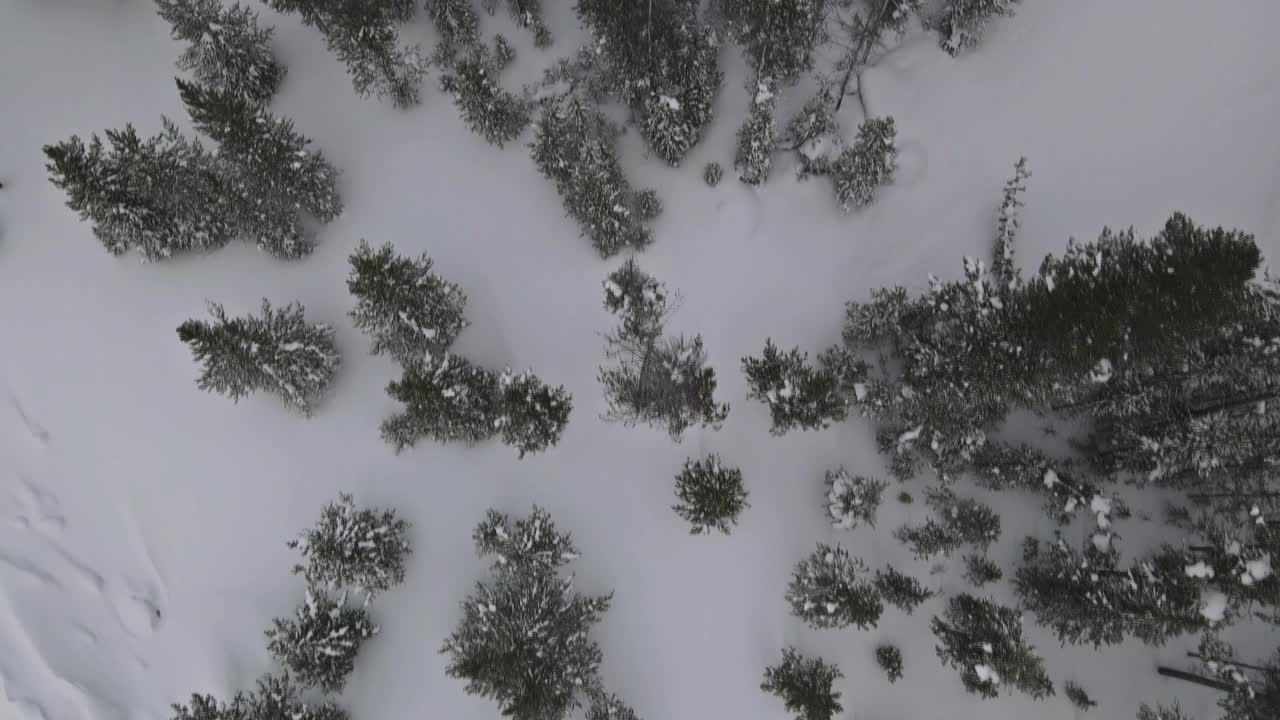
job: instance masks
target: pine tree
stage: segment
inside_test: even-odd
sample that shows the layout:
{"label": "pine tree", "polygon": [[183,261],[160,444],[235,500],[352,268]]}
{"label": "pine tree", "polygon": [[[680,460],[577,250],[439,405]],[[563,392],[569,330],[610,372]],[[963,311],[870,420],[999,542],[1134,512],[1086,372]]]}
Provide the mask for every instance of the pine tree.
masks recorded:
{"label": "pine tree", "polygon": [[935,595],[933,591],[927,589],[916,579],[902,573],[891,567],[886,567],[884,571],[876,571],[874,581],[875,588],[884,601],[904,611],[909,615],[921,604]]}
{"label": "pine tree", "polygon": [[492,436],[497,418],[493,402],[498,392],[498,379],[493,372],[473,366],[463,358],[445,354],[415,361],[404,366],[402,378],[387,385],[387,392],[394,399],[404,404],[405,409],[382,422],[381,431],[383,438],[399,452],[414,445],[420,438],[429,438],[438,442],[460,442],[474,444]]}
{"label": "pine tree", "polygon": [[1017,610],[966,594],[950,597],[943,617],[934,616],[930,626],[941,644],[935,650],[942,661],[961,671],[961,680],[967,690],[987,699],[998,697],[1002,686],[1011,687],[1038,699],[1053,695],[1055,691],[1044,669],[1042,660],[1024,638],[1021,617]]}
{"label": "pine tree", "polygon": [[680,503],[672,507],[676,514],[691,524],[691,534],[709,533],[714,529],[729,535],[731,526],[736,524],[738,515],[749,506],[741,470],[737,468],[723,466],[719,455],[713,454],[704,459],[686,461],[682,470],[676,477],[676,494]]}
{"label": "pine tree", "polygon": [[876,190],[891,181],[896,167],[896,127],[892,117],[879,118],[869,118],[860,125],[855,142],[841,153],[832,166],[831,172],[834,178],[837,199],[845,212],[871,204]]}
{"label": "pine tree", "polygon": [[734,167],[738,171],[740,180],[749,185],[760,185],[766,182],[770,171],[776,140],[776,129],[773,94],[765,83],[761,83],[746,119],[738,132]]}
{"label": "pine tree", "polygon": [[555,183],[566,211],[576,222],[602,257],[610,257],[626,247],[641,249],[651,242],[650,231],[631,210],[633,192],[623,172],[616,150],[617,130],[593,103],[574,92],[544,101],[535,129],[531,154],[540,172]]}
{"label": "pine tree", "polygon": [[263,390],[279,395],[288,407],[309,415],[315,403],[331,382],[339,364],[339,356],[335,346],[333,327],[324,324],[307,325],[302,304],[292,303],[276,310],[264,298],[261,316],[228,317],[220,304],[210,303],[209,308],[215,323],[190,320],[182,323],[177,331],[180,340],[191,346],[194,357],[203,366],[197,384],[200,389],[229,396],[235,401],[255,391]]}
{"label": "pine tree", "polygon": [[1090,544],[1082,554],[1076,554],[1060,538],[1043,553],[1032,546],[1025,563],[1015,574],[1013,586],[1024,607],[1035,615],[1039,623],[1053,630],[1061,643],[1103,645],[1119,643],[1131,635],[1149,644],[1162,645],[1168,638],[1206,628],[1206,619],[1200,614],[1200,593],[1194,578],[1189,577],[1183,559],[1165,551],[1126,570],[1118,568],[1114,552],[1103,552]]}
{"label": "pine tree", "polygon": [[632,211],[641,221],[648,222],[658,218],[663,213],[663,206],[660,198],[654,189],[645,189],[635,193],[632,198],[633,207]]}
{"label": "pine tree", "polygon": [[664,429],[678,442],[685,431],[694,425],[717,428],[728,415],[729,405],[715,402],[714,394],[717,384],[714,370],[707,367],[701,336],[666,338],[662,336],[663,325],[670,312],[664,286],[639,269],[631,259],[605,281],[605,307],[612,313],[622,315],[622,324],[606,336],[606,359],[616,361],[616,366],[600,368],[599,376],[609,407],[606,420],[632,426],[641,422]]}
{"label": "pine tree", "polygon": [[977,45],[989,24],[998,16],[1012,16],[1018,0],[947,0],[943,8],[943,13],[938,25],[941,36],[941,47],[954,56]]}
{"label": "pine tree", "polygon": [[867,571],[860,559],[850,557],[847,551],[838,546],[833,548],[819,542],[816,550],[807,558],[797,565],[786,593],[786,599],[795,615],[814,628],[838,628],[855,625],[862,629],[875,628],[884,606],[874,585],[858,578]]}
{"label": "pine tree", "polygon": [[288,547],[299,550],[305,564],[294,565],[293,573],[302,575],[310,587],[358,589],[370,598],[403,582],[405,575],[405,562],[412,551],[406,535],[410,526],[408,522],[397,517],[395,511],[376,508],[357,508],[350,494],[340,493],[338,501],[326,505],[316,526],[305,531],[296,539],[289,541]]}
{"label": "pine tree", "polygon": [[472,536],[480,556],[494,556],[493,572],[525,573],[538,572],[555,572],[579,556],[570,534],[559,532],[548,512],[534,505],[529,516],[516,519],[492,509],[487,512],[485,520],[478,524]]}
{"label": "pine tree", "polygon": [[891,684],[903,677],[903,662],[901,651],[895,646],[887,644],[883,644],[876,648],[876,655],[877,663],[886,673]]}
{"label": "pine tree", "polygon": [[290,120],[273,116],[263,106],[226,92],[186,82],[178,79],[179,92],[195,126],[218,144],[220,160],[224,162],[228,186],[236,206],[235,220],[240,233],[254,239],[259,247],[278,257],[297,258],[310,252],[311,246],[304,237],[301,213],[306,213],[322,223],[328,223],[340,215],[343,207],[335,185],[340,172],[319,153],[309,150],[310,139],[296,132]]}
{"label": "pine tree", "polygon": [[794,648],[784,648],[782,662],[776,666],[767,667],[761,689],[782,699],[788,712],[798,713],[798,720],[829,720],[844,710],[839,701],[841,693],[833,689],[834,681],[844,677],[837,666],[828,664],[819,658],[804,658]]}
{"label": "pine tree", "polygon": [[844,420],[848,413],[848,403],[841,391],[841,383],[837,373],[831,366],[834,356],[825,353],[820,359],[820,368],[812,368],[807,363],[808,356],[795,348],[783,354],[768,338],[761,358],[745,357],[742,361],[742,367],[750,388],[749,398],[767,403],[770,409],[772,434],[781,435],[795,428],[806,430],[827,428],[831,423]]}
{"label": "pine tree", "polygon": [[804,178],[813,175],[826,175],[831,174],[833,159],[844,144],[839,132],[839,123],[836,117],[836,101],[832,96],[830,89],[824,86],[815,94],[789,122],[782,138],[784,148],[796,150],[800,165],[799,177]]}
{"label": "pine tree", "polygon": [[113,256],[134,250],[146,261],[160,260],[185,251],[213,249],[227,244],[234,233],[226,201],[228,193],[213,156],[205,152],[199,142],[186,140],[168,119],[164,119],[164,133],[142,141],[131,124],[120,130],[106,130],[109,151],[95,133],[87,147],[78,136],[43,148],[52,184],[67,193],[67,205],[84,220],[92,222],[94,234]]}
{"label": "pine tree", "polygon": [[219,0],[156,0],[158,13],[172,26],[172,38],[189,43],[177,62],[178,68],[192,72],[199,83],[245,97],[254,102],[267,102],[275,92],[285,74],[285,68],[276,62],[269,45],[273,30],[258,28],[258,13],[237,3],[225,8]]}
{"label": "pine tree", "polygon": [[1073,681],[1067,681],[1064,685],[1064,694],[1073,705],[1082,712],[1087,711],[1092,707],[1096,707],[1098,703],[1092,699],[1082,687]]}
{"label": "pine tree", "polygon": [[467,53],[471,49],[480,47],[479,18],[469,0],[427,0],[426,10],[441,40],[435,54],[435,61],[448,67],[458,55]]}
{"label": "pine tree", "polygon": [[352,269],[347,280],[347,288],[356,300],[356,307],[349,313],[356,328],[372,336],[372,353],[389,354],[402,365],[446,350],[468,324],[464,317],[466,298],[457,285],[447,281],[432,272],[433,262],[425,253],[416,259],[397,255],[389,242],[375,251],[362,239],[356,251],[348,258]]}
{"label": "pine tree", "polygon": [[495,34],[494,41],[493,55],[496,66],[499,71],[503,70],[511,66],[514,62],[516,58],[516,50],[504,36],[500,34]]}
{"label": "pine tree", "polygon": [[304,604],[296,609],[296,619],[274,619],[273,628],[267,631],[268,649],[275,658],[295,674],[304,683],[327,692],[341,692],[354,665],[355,658],[362,644],[380,629],[369,620],[365,608],[347,606],[345,594],[335,601],[319,590],[308,588]]}
{"label": "pine tree", "polygon": [[1268,720],[1280,714],[1280,649],[1269,661],[1258,664],[1244,663],[1235,659],[1233,649],[1215,635],[1207,634],[1202,638],[1197,656],[1208,671],[1226,684],[1230,688],[1218,703],[1223,712],[1222,720]]}
{"label": "pine tree", "polygon": [[714,97],[722,77],[717,64],[718,48],[713,31],[697,19],[698,3],[687,0],[655,0],[649,3],[623,2],[619,0],[576,0],[576,10],[581,22],[594,34],[596,50],[603,59],[607,77],[604,82],[638,117],[641,134],[655,154],[671,165],[677,165],[700,138],[712,115]]}
{"label": "pine tree", "polygon": [[348,720],[348,713],[330,702],[310,705],[299,700],[300,692],[286,673],[278,676],[266,675],[258,680],[256,691],[237,693],[230,703],[220,703],[211,695],[192,695],[189,705],[172,704],[173,720]]}
{"label": "pine tree", "polygon": [[704,182],[711,187],[718,185],[723,176],[723,169],[719,163],[711,162],[705,166],[703,174]]}
{"label": "pine tree", "polygon": [[[549,28],[545,25],[542,9],[542,0],[506,0],[506,4],[513,19],[522,27],[529,28],[533,34],[535,47],[542,49],[550,47],[553,42],[553,36]],[[492,15],[501,0],[485,0],[485,5],[488,12]]]}
{"label": "pine tree", "polygon": [[558,444],[572,410],[572,396],[561,386],[551,388],[530,372],[513,373],[509,367],[498,379],[498,392],[494,426],[501,434],[504,443],[515,448],[520,458],[524,458],[526,454],[542,452]]}
{"label": "pine tree", "polygon": [[826,471],[826,483],[828,490],[826,497],[827,511],[833,526],[840,529],[852,529],[862,522],[871,527],[875,527],[875,514],[881,502],[881,496],[887,484],[878,480],[861,476],[852,476],[841,466],[836,471]]}
{"label": "pine tree", "polygon": [[750,66],[758,77],[772,78],[782,83],[790,84],[814,66],[814,51],[822,37],[822,28],[828,12],[829,0],[720,0],[720,9],[728,23],[729,33],[744,46]]}
{"label": "pine tree", "polygon": [[904,526],[894,535],[901,541],[911,546],[916,557],[929,557],[940,553],[947,556],[964,544],[973,544],[984,550],[1000,536],[1000,519],[990,507],[971,499],[959,498],[948,488],[929,489],[927,502],[937,515],[927,520],[924,525],[916,528]]}
{"label": "pine tree", "polygon": [[491,144],[501,147],[519,136],[531,120],[528,103],[501,87],[498,81],[499,65],[483,46],[476,45],[455,62],[451,73],[442,76],[442,88],[453,95],[455,103],[468,127]]}
{"label": "pine tree", "polygon": [[390,97],[397,108],[406,108],[418,104],[420,97],[420,84],[428,63],[417,46],[400,47],[396,24],[410,20],[415,13],[417,4],[414,0],[265,0],[268,6],[281,13],[299,13],[304,24],[316,28],[324,35],[328,48],[347,66],[355,91],[363,97],[372,94],[379,98]]}
{"label": "pine tree", "polygon": [[640,720],[633,710],[614,695],[606,693],[594,693],[585,716],[587,720]]}
{"label": "pine tree", "polygon": [[[611,596],[585,596],[572,592],[570,579],[560,578],[555,570],[572,558],[567,536],[559,536],[544,513],[540,518],[535,508],[535,517],[521,525],[511,526],[505,517],[494,512],[476,531],[477,545],[483,554],[502,550],[490,580],[477,584],[475,592],[462,603],[463,618],[440,650],[449,656],[447,675],[466,681],[467,691],[496,701],[503,715],[519,720],[559,720],[588,700],[597,716],[622,720],[634,716],[626,707],[603,691],[597,671],[602,655],[598,645],[590,640],[589,632],[609,607]],[[551,555],[533,554],[531,541]],[[516,552],[531,560],[542,556],[544,562],[518,561]]]}
{"label": "pine tree", "polygon": [[1098,487],[1089,479],[1088,474],[1079,471],[1073,464],[1054,460],[1038,449],[1025,445],[1015,447],[989,442],[977,449],[967,469],[976,475],[979,484],[991,490],[1018,489],[1043,493],[1046,497],[1044,505],[1047,514],[1062,523],[1069,522],[1078,508],[1090,508],[1095,498],[1100,498]]}
{"label": "pine tree", "polygon": [[1153,707],[1144,703],[1140,705],[1137,715],[1137,720],[1192,720],[1192,718],[1184,713],[1176,702],[1170,706],[1157,705]]}
{"label": "pine tree", "polygon": [[1003,282],[1008,291],[1017,287],[1020,276],[1015,261],[1015,242],[1019,224],[1018,212],[1025,203],[1019,198],[1026,190],[1026,183],[1031,174],[1027,166],[1027,159],[1023,157],[1016,163],[1014,177],[1008,181],[1004,189],[1003,200],[998,215],[997,230],[992,263],[992,274]]}
{"label": "pine tree", "polygon": [[964,578],[974,586],[980,588],[989,583],[999,581],[1004,576],[1001,568],[986,556],[974,553],[965,555],[963,559],[965,567]]}

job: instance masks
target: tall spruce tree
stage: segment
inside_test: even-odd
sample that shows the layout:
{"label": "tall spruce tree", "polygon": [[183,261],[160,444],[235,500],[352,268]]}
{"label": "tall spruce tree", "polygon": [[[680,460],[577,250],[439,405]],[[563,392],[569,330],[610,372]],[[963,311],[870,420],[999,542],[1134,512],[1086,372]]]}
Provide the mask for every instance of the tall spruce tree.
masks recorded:
{"label": "tall spruce tree", "polygon": [[968,594],[960,594],[950,598],[943,617],[935,616],[930,625],[940,644],[935,650],[943,662],[961,671],[961,680],[967,690],[986,699],[998,697],[1002,687],[1010,687],[1038,699],[1053,695],[1055,690],[1043,666],[1043,660],[1025,640],[1020,612]]}
{"label": "tall spruce tree", "polygon": [[315,404],[331,382],[341,360],[334,344],[334,329],[326,324],[309,325],[305,322],[303,305],[294,302],[277,310],[264,298],[261,316],[228,317],[220,305],[210,302],[209,309],[216,322],[210,323],[189,319],[177,329],[179,339],[190,346],[195,359],[203,366],[196,385],[201,389],[229,396],[235,401],[253,392],[263,390],[278,395],[288,407],[309,416]]}
{"label": "tall spruce tree", "polygon": [[448,66],[460,55],[464,54],[470,49],[480,47],[479,19],[470,0],[427,0],[426,10],[441,40],[433,57],[437,63]]}
{"label": "tall spruce tree", "polygon": [[664,287],[637,266],[634,260],[629,260],[605,281],[605,308],[621,317],[621,324],[606,336],[606,358],[617,365],[600,368],[599,376],[609,408],[605,419],[631,426],[642,422],[665,429],[678,442],[685,431],[695,425],[719,427],[729,413],[729,405],[715,402],[714,394],[717,384],[714,369],[707,367],[701,336],[668,338],[662,336],[664,321],[671,312]]}
{"label": "tall spruce tree", "polygon": [[602,257],[611,257],[627,247],[642,249],[652,241],[650,231],[632,209],[635,194],[627,180],[617,156],[616,141],[619,132],[589,99],[576,92],[569,92],[543,101],[530,148],[533,159],[540,172],[554,183],[568,215],[574,219]]}
{"label": "tall spruce tree", "polygon": [[655,154],[671,165],[677,165],[700,138],[712,115],[714,97],[722,76],[718,66],[714,31],[697,18],[698,2],[691,0],[654,0],[645,4],[623,0],[577,0],[575,7],[579,18],[594,36],[596,49],[604,61],[606,77],[604,84],[633,110],[637,117],[641,134]]}
{"label": "tall spruce tree", "polygon": [[823,353],[816,368],[809,365],[807,354],[802,354],[797,347],[783,353],[768,339],[760,358],[748,357],[742,359],[742,367],[750,389],[749,398],[767,403],[770,410],[772,434],[781,435],[795,428],[805,430],[827,428],[831,423],[842,421],[847,417],[849,403],[842,391],[841,376],[860,373],[860,363],[844,353]]}
{"label": "tall spruce tree", "polygon": [[356,92],[363,96],[390,97],[395,107],[406,108],[418,104],[420,97],[420,84],[428,63],[417,46],[403,47],[399,44],[397,25],[412,19],[417,7],[416,0],[264,0],[269,7],[281,13],[298,13],[305,25],[317,28],[325,38],[329,49],[347,66]]}
{"label": "tall spruce tree", "polygon": [[470,129],[491,144],[500,147],[518,137],[530,122],[530,108],[527,102],[502,88],[498,81],[500,66],[487,48],[476,44],[453,64],[452,72],[442,76],[442,88],[451,94],[464,120]]}
{"label": "tall spruce tree", "polygon": [[260,248],[278,257],[297,258],[310,252],[311,246],[305,237],[300,213],[306,213],[322,223],[327,223],[341,214],[343,207],[335,186],[339,173],[319,152],[309,150],[310,139],[296,132],[291,120],[275,117],[261,105],[229,92],[179,80],[176,84],[196,127],[216,142],[235,209],[235,222],[240,233],[255,240]]}
{"label": "tall spruce tree", "polygon": [[940,42],[943,49],[954,56],[965,50],[971,49],[978,44],[987,28],[997,17],[1013,15],[1015,6],[1020,0],[947,0],[943,7],[942,15],[937,25],[941,36]]}
{"label": "tall spruce tree", "polygon": [[727,535],[742,511],[749,507],[746,501],[747,493],[743,486],[743,475],[740,469],[724,465],[718,455],[712,454],[706,458],[697,460],[688,459],[676,479],[675,488],[679,503],[672,508],[681,518],[690,523],[690,534],[708,534],[714,529]]}
{"label": "tall spruce tree", "polygon": [[838,546],[832,547],[820,543],[812,554],[797,565],[786,593],[786,599],[792,608],[792,613],[814,628],[838,628],[855,625],[862,629],[875,628],[884,608],[875,585],[860,578],[867,570],[861,560],[850,556],[846,550]]}
{"label": "tall spruce tree", "polygon": [[492,511],[474,534],[480,553],[497,555],[489,580],[477,584],[475,591],[462,603],[463,618],[440,650],[449,656],[448,675],[466,681],[467,691],[496,701],[503,715],[519,720],[561,720],[582,704],[589,704],[591,717],[627,720],[635,717],[631,710],[604,690],[597,671],[603,654],[588,633],[610,606],[611,595],[585,596],[572,592],[571,579],[561,577],[557,570],[577,555],[568,536],[557,533],[549,517],[535,508],[533,517],[513,524],[506,516]]}
{"label": "tall spruce tree", "polygon": [[500,1],[508,7],[511,17],[522,27],[528,28],[533,34],[535,47],[542,49],[550,47],[554,39],[551,30],[545,25],[542,0],[488,0],[484,0],[484,4],[487,10],[492,15]]}
{"label": "tall spruce tree", "polygon": [[776,142],[775,102],[773,93],[767,84],[762,82],[752,103],[743,125],[738,131],[734,165],[739,174],[739,179],[749,185],[760,185],[766,182],[769,175]]}
{"label": "tall spruce tree", "polygon": [[1175,553],[1165,552],[1127,569],[1119,568],[1115,551],[1105,552],[1092,545],[1087,546],[1082,554],[1071,549],[1059,538],[1042,552],[1032,543],[1024,565],[1015,574],[1013,585],[1024,607],[1035,615],[1039,623],[1051,629],[1062,643],[1104,645],[1119,643],[1132,636],[1149,644],[1162,645],[1171,637],[1204,629],[1208,623],[1200,611],[1199,583],[1185,571],[1187,566]]}
{"label": "tall spruce tree", "polygon": [[917,527],[903,526],[894,534],[899,540],[909,545],[917,557],[923,558],[941,554],[948,556],[962,545],[971,544],[984,550],[999,538],[1001,531],[1000,518],[990,507],[970,498],[959,498],[948,488],[932,488],[928,491],[927,502],[936,515],[928,519],[924,525]]}
{"label": "tall spruce tree", "polygon": [[158,14],[171,24],[173,38],[189,43],[176,64],[180,69],[192,71],[197,81],[208,86],[242,96],[256,102],[266,102],[271,98],[285,75],[285,68],[275,60],[269,45],[273,30],[258,28],[258,13],[237,3],[225,8],[220,0],[156,0]]}
{"label": "tall spruce tree", "polygon": [[722,15],[733,38],[743,45],[750,65],[758,78],[768,78],[789,85],[814,66],[814,52],[822,37],[824,26],[831,0],[717,0]]}
{"label": "tall spruce tree", "polygon": [[933,591],[926,589],[916,578],[908,576],[891,567],[886,567],[884,571],[875,571],[874,584],[882,599],[910,615],[921,604],[935,595]]}
{"label": "tall spruce tree", "polygon": [[828,517],[834,527],[841,529],[852,529],[862,522],[871,527],[875,527],[875,514],[880,504],[883,491],[887,486],[884,482],[863,476],[850,475],[843,466],[833,471],[827,471],[825,480],[828,491],[825,498]]}
{"label": "tall spruce tree", "polygon": [[405,575],[405,562],[412,551],[406,535],[409,529],[408,521],[397,517],[395,511],[376,508],[357,508],[351,495],[342,493],[337,501],[326,505],[316,526],[305,531],[297,538],[288,542],[289,548],[298,550],[305,564],[294,565],[293,573],[302,575],[310,587],[338,589],[350,588],[360,590],[370,599],[377,594],[403,582]]}
{"label": "tall spruce tree", "polygon": [[403,365],[447,349],[468,324],[464,317],[466,298],[458,286],[433,273],[433,262],[425,253],[416,259],[397,255],[389,242],[375,251],[362,239],[357,249],[350,257],[351,272],[347,280],[348,289],[356,300],[356,306],[350,314],[355,326],[372,337],[372,353],[389,354]]}
{"label": "tall spruce tree", "polygon": [[1202,639],[1196,655],[1207,670],[1230,688],[1217,702],[1223,713],[1220,720],[1267,720],[1280,716],[1280,650],[1262,664],[1247,663],[1237,660],[1231,647],[1214,635],[1206,635]]}
{"label": "tall spruce tree", "polygon": [[259,679],[255,691],[237,693],[230,703],[220,703],[213,696],[193,694],[188,705],[172,704],[173,720],[348,720],[349,716],[345,710],[328,701],[316,704],[310,704],[300,700],[301,691],[287,673],[279,675],[266,675]]}
{"label": "tall spruce tree", "polygon": [[228,204],[227,181],[219,171],[215,158],[205,151],[198,141],[188,141],[168,119],[164,119],[164,132],[143,141],[132,126],[105,132],[109,150],[95,133],[87,145],[77,136],[43,148],[52,184],[66,192],[68,206],[93,225],[93,233],[112,255],[121,255],[133,249],[146,261],[160,260],[185,251],[214,249],[225,245],[236,232]]}
{"label": "tall spruce tree", "polygon": [[404,409],[383,422],[381,428],[383,438],[395,448],[397,452],[414,445],[419,439],[427,438],[440,442],[477,443],[491,436],[497,419],[494,401],[498,391],[498,380],[494,373],[472,365],[464,358],[447,354],[425,358],[404,365],[402,378],[387,385],[387,394],[404,405]]}
{"label": "tall spruce tree", "polygon": [[513,373],[509,367],[499,376],[494,425],[502,437],[504,444],[516,448],[519,458],[545,451],[558,443],[567,424],[572,410],[572,397],[562,386],[552,387],[544,383],[531,372]]}
{"label": "tall spruce tree", "polygon": [[831,165],[831,172],[835,185],[836,198],[845,212],[870,205],[874,199],[876,190],[891,181],[896,167],[896,126],[892,117],[869,118],[860,125],[854,143],[844,150]]}
{"label": "tall spruce tree", "polygon": [[788,711],[796,713],[798,720],[829,720],[844,710],[839,701],[841,693],[833,689],[834,682],[844,676],[837,666],[827,663],[820,658],[806,658],[793,648],[784,648],[782,661],[779,665],[767,667],[761,689],[782,699]]}
{"label": "tall spruce tree", "polygon": [[272,629],[266,631],[269,652],[304,683],[327,692],[341,692],[360,648],[367,639],[379,632],[379,627],[372,623],[363,607],[347,606],[345,594],[335,600],[318,589],[308,589],[303,604],[297,608],[294,619],[274,619]]}

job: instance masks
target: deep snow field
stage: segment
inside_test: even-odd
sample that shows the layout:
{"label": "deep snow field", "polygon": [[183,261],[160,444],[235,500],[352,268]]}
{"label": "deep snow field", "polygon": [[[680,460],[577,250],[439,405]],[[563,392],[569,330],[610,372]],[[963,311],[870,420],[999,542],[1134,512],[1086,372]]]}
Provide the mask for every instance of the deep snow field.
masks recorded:
{"label": "deep snow field", "polygon": [[[823,471],[835,466],[887,478],[868,425],[859,419],[819,432],[769,436],[767,407],[748,400],[739,360],[773,340],[816,352],[838,338],[844,302],[894,282],[922,288],[928,272],[958,277],[963,255],[988,255],[1001,189],[1020,154],[1031,161],[1018,257],[1027,265],[1107,226],[1151,234],[1173,211],[1254,233],[1270,259],[1280,247],[1280,2],[1265,0],[1027,0],[974,51],[953,60],[919,29],[863,79],[873,113],[895,116],[901,152],[896,180],[869,209],[841,216],[826,182],[796,182],[790,156],[780,156],[769,183],[754,190],[730,177],[713,189],[701,182],[706,161],[732,166],[734,135],[747,105],[742,57],[724,51],[725,76],[712,129],[678,170],[647,157],[634,130],[621,141],[633,185],[657,187],[666,208],[640,264],[684,297],[671,330],[701,333],[731,413],[721,431],[690,431],[679,446],[659,430],[605,424],[596,370],[611,320],[601,306],[601,280],[622,260],[600,261],[518,142],[498,150],[468,131],[429,75],[422,105],[409,113],[358,96],[318,34],[258,6],[289,74],[273,105],[341,169],[346,213],[320,231],[316,253],[294,264],[274,260],[241,242],[215,253],[146,265],[107,254],[47,179],[41,145],[133,122],[145,136],[167,115],[190,129],[173,83],[179,47],[149,0],[0,0],[0,479],[0,719],[165,720],[169,704],[198,691],[228,697],[272,667],[261,632],[302,599],[287,540],[315,521],[323,504],[348,490],[363,504],[395,507],[412,524],[413,555],[406,582],[372,607],[383,632],[364,646],[340,703],[356,718],[497,718],[497,707],[446,676],[439,646],[459,618],[458,604],[485,571],[470,534],[488,506],[521,515],[537,502],[575,537],[583,556],[574,566],[580,591],[617,593],[597,632],[605,681],[647,720],[782,720],[782,703],[758,690],[762,672],[789,643],[841,666],[844,717],[856,720],[1061,720],[1078,714],[1061,694],[1040,703],[1019,695],[983,702],[935,658],[928,620],[944,603],[936,597],[910,616],[888,607],[877,630],[808,630],[782,600],[791,569],[818,541],[839,542],[874,567],[890,563],[947,593],[965,588],[958,557],[936,575],[891,537],[894,527],[925,518],[924,504],[898,505],[892,484],[874,528],[834,531],[823,517]],[[361,238],[433,257],[437,271],[464,289],[470,323],[454,350],[487,367],[529,368],[573,393],[575,410],[560,446],[522,461],[495,441],[473,448],[425,443],[398,456],[378,437],[378,423],[396,407],[382,389],[397,371],[349,324],[346,258]],[[173,329],[216,299],[233,315],[255,310],[261,297],[305,303],[308,320],[335,323],[344,360],[336,384],[309,421],[262,394],[234,404],[195,387],[196,366]],[[1089,718],[1132,718],[1139,702],[1179,700],[1193,717],[1216,718],[1215,692],[1156,676],[1157,663],[1183,666],[1193,635],[1160,647],[1064,648],[1028,618],[1027,628],[1056,685],[1073,678],[1100,702]],[[673,477],[686,457],[715,452],[743,469],[751,505],[731,535],[692,536],[673,511]],[[1022,536],[1053,533],[1036,497],[991,496],[1005,529],[991,556],[1011,572]],[[901,645],[907,677],[890,686],[872,653],[883,639]],[[558,55],[574,43],[571,2],[547,2]],[[1135,516],[1118,527],[1124,553],[1139,553],[1154,527]],[[1241,627],[1234,638],[1243,657],[1263,657],[1276,641]],[[523,59],[539,56],[502,13],[482,21],[515,41]],[[538,72],[519,60],[503,84],[514,89]],[[797,89],[778,106],[785,119],[806,97]],[[1066,532],[1076,542],[1090,530],[1086,517]],[[433,40],[421,16],[410,39]],[[921,499],[922,477],[906,488]],[[1014,602],[1006,582],[994,594]]]}

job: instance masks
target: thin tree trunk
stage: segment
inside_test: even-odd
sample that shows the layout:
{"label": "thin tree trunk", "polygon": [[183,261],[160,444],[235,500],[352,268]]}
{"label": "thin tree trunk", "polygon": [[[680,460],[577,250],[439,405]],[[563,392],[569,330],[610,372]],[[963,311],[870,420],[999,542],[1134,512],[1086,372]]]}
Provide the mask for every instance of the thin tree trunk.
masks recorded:
{"label": "thin tree trunk", "polygon": [[[1232,660],[1224,660],[1219,662],[1239,667],[1246,668],[1265,673],[1272,674],[1280,673],[1280,668],[1270,668]],[[1187,652],[1188,657],[1199,659],[1203,659],[1202,655],[1196,652]]]}
{"label": "thin tree trunk", "polygon": [[1169,677],[1186,681],[1226,692],[1233,690],[1234,688],[1231,684],[1217,679],[1209,678],[1178,670],[1162,666],[1157,668],[1157,673],[1162,676]]}

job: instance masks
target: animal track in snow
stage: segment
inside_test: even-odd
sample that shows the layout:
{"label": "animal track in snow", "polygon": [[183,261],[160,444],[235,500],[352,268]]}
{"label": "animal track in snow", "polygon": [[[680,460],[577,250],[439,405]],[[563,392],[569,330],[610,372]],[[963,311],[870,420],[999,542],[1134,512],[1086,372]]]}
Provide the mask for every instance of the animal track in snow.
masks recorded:
{"label": "animal track in snow", "polygon": [[25,428],[30,438],[42,448],[47,447],[51,439],[51,435],[26,409],[12,389],[8,389],[6,394],[9,407],[15,414]]}

